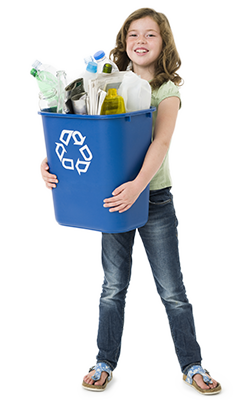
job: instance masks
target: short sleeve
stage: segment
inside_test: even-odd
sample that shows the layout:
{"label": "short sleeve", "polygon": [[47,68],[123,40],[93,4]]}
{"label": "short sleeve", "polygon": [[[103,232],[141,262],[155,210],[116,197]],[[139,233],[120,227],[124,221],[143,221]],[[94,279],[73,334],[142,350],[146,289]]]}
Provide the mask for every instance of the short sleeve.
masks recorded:
{"label": "short sleeve", "polygon": [[181,99],[179,91],[179,88],[171,81],[169,81],[165,83],[158,89],[157,90],[153,90],[152,95],[152,106],[158,107],[161,102],[162,101],[167,98],[170,97],[178,97],[180,100],[180,107],[178,108],[181,108]]}

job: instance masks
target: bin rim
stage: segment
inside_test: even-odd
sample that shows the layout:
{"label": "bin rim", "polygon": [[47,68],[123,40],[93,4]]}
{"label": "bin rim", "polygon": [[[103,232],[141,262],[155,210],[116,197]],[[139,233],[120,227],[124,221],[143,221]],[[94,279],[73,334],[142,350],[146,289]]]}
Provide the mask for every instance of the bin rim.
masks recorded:
{"label": "bin rim", "polygon": [[89,119],[96,120],[96,119],[100,120],[109,119],[124,118],[131,117],[137,115],[148,114],[153,112],[156,111],[156,107],[149,107],[151,108],[132,112],[131,112],[120,114],[100,115],[91,115],[71,114],[62,114],[49,112],[39,111],[38,112],[39,115],[47,117],[61,118],[72,119]]}

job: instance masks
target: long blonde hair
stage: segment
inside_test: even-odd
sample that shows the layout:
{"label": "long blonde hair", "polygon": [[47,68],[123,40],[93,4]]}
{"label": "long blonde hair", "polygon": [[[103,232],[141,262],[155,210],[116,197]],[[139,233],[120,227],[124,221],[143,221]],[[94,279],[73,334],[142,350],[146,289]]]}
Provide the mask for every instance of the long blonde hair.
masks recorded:
{"label": "long blonde hair", "polygon": [[151,17],[159,26],[163,44],[162,50],[156,62],[155,69],[155,75],[150,83],[153,89],[160,87],[165,82],[170,80],[179,86],[183,83],[181,77],[175,72],[181,67],[181,61],[177,50],[171,28],[168,20],[164,14],[156,12],[155,10],[148,8],[141,8],[132,13],[125,21],[116,38],[116,46],[110,53],[110,58],[112,58],[117,65],[120,71],[125,71],[130,63],[130,60],[126,52],[126,41],[127,33],[131,23],[134,21],[147,16]]}

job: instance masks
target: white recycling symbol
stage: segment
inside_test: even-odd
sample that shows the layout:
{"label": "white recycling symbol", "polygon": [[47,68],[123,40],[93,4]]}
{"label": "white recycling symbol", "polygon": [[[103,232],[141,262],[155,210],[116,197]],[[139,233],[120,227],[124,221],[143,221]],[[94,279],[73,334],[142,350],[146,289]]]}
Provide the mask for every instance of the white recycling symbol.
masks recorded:
{"label": "white recycling symbol", "polygon": [[[62,130],[59,140],[59,143],[55,142],[56,146],[55,151],[62,165],[65,169],[72,170],[76,169],[79,174],[86,173],[90,165],[93,156],[88,146],[84,144],[86,137],[82,135],[80,131],[66,130]],[[79,151],[83,159],[80,159],[80,156],[75,162],[73,159],[65,157],[67,152],[66,148],[69,144],[72,137],[75,146],[82,146]]]}

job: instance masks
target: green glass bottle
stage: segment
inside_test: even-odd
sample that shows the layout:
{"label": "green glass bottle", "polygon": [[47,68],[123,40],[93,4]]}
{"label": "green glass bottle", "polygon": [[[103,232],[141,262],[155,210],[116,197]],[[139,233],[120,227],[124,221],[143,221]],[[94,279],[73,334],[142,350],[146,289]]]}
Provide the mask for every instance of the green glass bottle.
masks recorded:
{"label": "green glass bottle", "polygon": [[102,72],[105,73],[111,73],[112,71],[112,65],[108,63],[106,63],[105,65],[104,63],[103,70]]}

